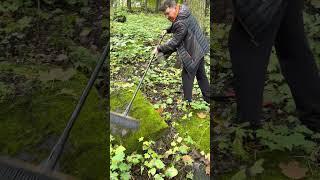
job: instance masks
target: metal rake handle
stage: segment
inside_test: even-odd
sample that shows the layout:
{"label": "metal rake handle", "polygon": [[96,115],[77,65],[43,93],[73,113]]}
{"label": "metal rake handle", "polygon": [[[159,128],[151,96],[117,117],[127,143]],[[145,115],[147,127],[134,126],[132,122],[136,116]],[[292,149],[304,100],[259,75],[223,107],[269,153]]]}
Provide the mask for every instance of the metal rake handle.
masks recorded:
{"label": "metal rake handle", "polygon": [[[127,116],[130,110],[134,100],[136,96],[138,91],[140,88],[146,74],[149,69],[151,64],[155,57],[155,54],[153,54],[153,55],[147,66],[147,67],[137,87],[131,100],[124,113],[125,116]],[[159,46],[161,43],[163,39],[167,33],[164,33],[161,37],[160,41],[159,41],[157,46]]]}
{"label": "metal rake handle", "polygon": [[102,66],[107,58],[109,46],[109,42],[106,47],[104,49],[103,53],[100,58],[82,94],[68,122],[66,127],[63,132],[58,141],[55,145],[43,166],[41,167],[46,171],[51,170],[55,170],[54,169],[63,151],[66,142],[68,138],[75,121],[77,118],[81,110],[90,91],[97,77],[100,70],[101,70]]}

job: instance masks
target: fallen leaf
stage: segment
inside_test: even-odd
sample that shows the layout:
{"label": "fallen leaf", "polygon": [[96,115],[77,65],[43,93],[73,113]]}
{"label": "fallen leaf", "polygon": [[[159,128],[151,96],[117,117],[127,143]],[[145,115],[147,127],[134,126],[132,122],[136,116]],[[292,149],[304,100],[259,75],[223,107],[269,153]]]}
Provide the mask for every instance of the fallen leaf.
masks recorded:
{"label": "fallen leaf", "polygon": [[57,95],[63,94],[67,95],[76,96],[77,94],[73,91],[75,90],[63,88]]}
{"label": "fallen leaf", "polygon": [[308,170],[307,168],[300,167],[299,162],[295,161],[292,161],[287,164],[283,163],[280,163],[279,166],[282,170],[282,173],[288,177],[294,179],[300,179],[306,176],[306,174]]}
{"label": "fallen leaf", "polygon": [[188,155],[184,155],[182,158],[182,161],[186,164],[190,165],[194,162],[193,161],[192,157]]}
{"label": "fallen leaf", "polygon": [[81,31],[80,36],[81,37],[85,37],[89,35],[92,30],[93,29],[87,28],[85,28]]}
{"label": "fallen leaf", "polygon": [[196,114],[198,115],[197,116],[202,119],[206,118],[207,115],[205,113],[201,112]]}
{"label": "fallen leaf", "polygon": [[162,109],[161,107],[156,110],[160,115],[163,111],[163,107]]}
{"label": "fallen leaf", "polygon": [[55,60],[57,62],[64,62],[68,60],[68,56],[64,54],[61,54],[57,56]]}
{"label": "fallen leaf", "polygon": [[205,170],[207,175],[210,175],[210,164],[206,166]]}
{"label": "fallen leaf", "polygon": [[39,80],[43,82],[45,82],[53,80],[59,80],[64,81],[68,80],[76,74],[76,72],[75,70],[71,68],[64,70],[60,68],[54,68],[47,71],[40,71],[39,74]]}

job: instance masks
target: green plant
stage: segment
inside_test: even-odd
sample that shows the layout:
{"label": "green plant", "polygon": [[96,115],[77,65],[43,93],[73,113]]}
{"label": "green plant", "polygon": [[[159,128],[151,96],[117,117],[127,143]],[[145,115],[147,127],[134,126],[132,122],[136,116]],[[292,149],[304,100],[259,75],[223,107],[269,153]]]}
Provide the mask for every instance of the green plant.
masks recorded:
{"label": "green plant", "polygon": [[[141,154],[134,152],[131,154],[125,154],[125,147],[115,144],[115,141],[112,135],[110,135],[110,169],[111,179],[129,179],[134,176],[141,177],[146,177],[155,179],[160,180],[167,178],[184,177],[188,179],[192,177],[192,171],[191,166],[193,162],[192,157],[188,155],[190,152],[190,147],[187,145],[191,145],[194,142],[189,138],[184,139],[178,136],[174,137],[171,143],[169,148],[165,150],[163,149],[159,151],[154,149],[155,141],[144,141],[143,137],[139,138],[139,143],[143,143],[142,144],[143,153]],[[177,168],[180,169],[179,173]]]}
{"label": "green plant", "polygon": [[317,147],[316,143],[310,140],[307,140],[306,137],[310,136],[314,133],[313,132],[305,127],[306,126],[299,125],[293,128],[288,128],[287,126],[281,125],[275,126],[277,125],[271,125],[266,129],[261,129],[257,130],[257,137],[261,139],[260,140],[262,144],[267,146],[270,150],[279,150],[284,151],[286,150],[293,151],[293,149],[297,148],[302,150],[309,154]]}

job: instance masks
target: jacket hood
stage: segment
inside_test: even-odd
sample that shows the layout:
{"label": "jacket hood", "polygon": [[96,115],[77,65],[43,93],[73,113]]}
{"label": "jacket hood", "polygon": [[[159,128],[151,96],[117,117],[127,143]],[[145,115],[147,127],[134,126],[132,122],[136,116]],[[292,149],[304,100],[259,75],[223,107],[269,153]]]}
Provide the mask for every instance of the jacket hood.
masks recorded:
{"label": "jacket hood", "polygon": [[180,9],[179,12],[178,17],[177,15],[177,20],[180,20],[188,18],[191,14],[191,13],[188,7],[184,4],[182,4]]}

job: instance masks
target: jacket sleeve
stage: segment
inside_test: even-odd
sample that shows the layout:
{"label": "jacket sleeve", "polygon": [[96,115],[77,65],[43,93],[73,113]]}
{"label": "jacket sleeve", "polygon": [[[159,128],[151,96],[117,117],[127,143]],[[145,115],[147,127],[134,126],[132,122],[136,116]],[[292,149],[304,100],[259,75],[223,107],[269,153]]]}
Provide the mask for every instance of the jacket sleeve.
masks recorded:
{"label": "jacket sleeve", "polygon": [[165,53],[163,54],[167,54],[170,52],[174,52],[181,43],[185,37],[187,33],[187,26],[182,22],[178,22],[174,24],[172,28],[174,29],[173,37],[168,41],[165,44],[158,46],[158,51]]}

